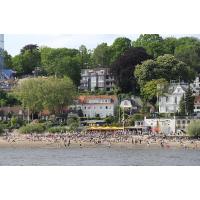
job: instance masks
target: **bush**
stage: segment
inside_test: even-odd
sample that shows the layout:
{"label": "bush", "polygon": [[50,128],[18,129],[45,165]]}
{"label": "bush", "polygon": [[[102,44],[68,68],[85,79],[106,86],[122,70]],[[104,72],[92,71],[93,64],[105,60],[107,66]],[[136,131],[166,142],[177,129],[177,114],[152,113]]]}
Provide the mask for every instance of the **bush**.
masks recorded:
{"label": "bush", "polygon": [[67,130],[67,128],[62,126],[58,126],[56,127],[50,127],[48,130],[48,132],[53,133],[65,133]]}
{"label": "bush", "polygon": [[200,123],[198,121],[194,121],[192,122],[188,125],[187,132],[189,135],[189,136],[194,137],[199,137],[200,135]]}
{"label": "bush", "polygon": [[72,131],[77,131],[79,126],[79,123],[78,122],[74,122],[70,124],[69,125],[69,130]]}
{"label": "bush", "polygon": [[69,125],[69,130],[72,131],[76,131],[78,128],[80,124],[80,120],[78,116],[74,115],[72,115],[68,117],[67,122],[68,127]]}
{"label": "bush", "polygon": [[6,128],[4,124],[0,123],[0,134],[1,136],[4,132],[5,128]]}
{"label": "bush", "polygon": [[105,121],[106,124],[110,124],[109,125],[114,123],[115,121],[116,123],[116,120],[114,116],[107,116],[104,121]]}
{"label": "bush", "polygon": [[24,125],[25,125],[25,123],[22,119],[18,118],[17,118],[13,116],[8,124],[9,127],[7,127],[13,129],[14,128],[18,128]]}
{"label": "bush", "polygon": [[45,130],[46,129],[45,124],[39,123],[31,123],[33,124],[28,124],[25,126],[23,126],[19,129],[20,133],[26,133],[24,134],[31,133],[43,133]]}

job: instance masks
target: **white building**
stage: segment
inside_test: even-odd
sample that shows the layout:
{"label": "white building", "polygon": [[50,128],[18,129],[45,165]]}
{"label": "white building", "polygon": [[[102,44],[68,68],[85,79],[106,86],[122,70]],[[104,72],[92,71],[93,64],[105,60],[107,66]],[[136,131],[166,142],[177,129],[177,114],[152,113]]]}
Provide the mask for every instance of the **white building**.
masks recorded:
{"label": "white building", "polygon": [[194,113],[200,113],[200,96],[196,96],[194,102]]}
{"label": "white building", "polygon": [[198,77],[196,77],[196,78],[192,84],[190,85],[193,90],[193,94],[196,96],[200,95],[200,78]]}
{"label": "white building", "polygon": [[80,90],[89,91],[95,91],[96,89],[110,91],[113,89],[114,85],[114,78],[112,74],[111,73],[109,68],[96,68],[94,69],[83,69],[82,68],[81,73]]}
{"label": "white building", "polygon": [[136,122],[136,126],[139,127],[151,127],[151,131],[154,133],[163,133],[169,135],[169,134],[180,133],[186,132],[188,126],[191,122],[195,120],[199,120],[200,123],[200,120],[198,119],[191,118],[187,117],[183,118],[179,117],[167,118],[146,118],[145,116],[144,121],[140,121]]}
{"label": "white building", "polygon": [[[171,83],[166,94],[162,96],[159,97],[159,113],[176,113],[178,110],[179,112],[179,105],[181,98],[185,93],[189,86],[189,84],[185,83]],[[195,98],[200,95],[200,79],[198,75],[194,81],[194,82],[190,84],[191,89]],[[196,99],[194,105],[194,111],[195,113],[200,112],[200,102],[199,104],[200,100],[198,99]]]}
{"label": "white building", "polygon": [[108,116],[114,116],[115,109],[118,104],[118,101],[116,96],[112,95],[99,95],[97,96],[89,95],[87,96],[79,96],[78,101],[77,109],[81,109],[83,113],[83,116],[86,117],[91,118],[99,116],[100,118],[104,118]]}
{"label": "white building", "polygon": [[188,85],[184,84],[171,84],[168,90],[168,93],[163,96],[160,96],[159,99],[159,113],[177,113],[175,112],[179,111],[179,104],[182,97],[185,93],[188,87]]}

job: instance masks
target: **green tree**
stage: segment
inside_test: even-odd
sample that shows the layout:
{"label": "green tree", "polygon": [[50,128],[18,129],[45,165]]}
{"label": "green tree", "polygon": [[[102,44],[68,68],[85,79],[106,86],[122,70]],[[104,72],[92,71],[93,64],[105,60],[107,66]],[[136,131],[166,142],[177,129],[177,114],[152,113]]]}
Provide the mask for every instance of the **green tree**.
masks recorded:
{"label": "green tree", "polygon": [[200,44],[198,45],[181,45],[177,47],[176,46],[175,52],[175,54],[174,52],[176,58],[184,62],[193,68],[195,71],[200,72]]}
{"label": "green tree", "polygon": [[81,67],[82,69],[89,68],[87,67],[91,66],[92,62],[91,64],[91,52],[88,50],[87,49],[85,45],[81,45],[79,48],[79,52]]}
{"label": "green tree", "polygon": [[43,84],[42,95],[44,99],[43,102],[44,107],[48,109],[50,111],[55,114],[59,114],[63,113],[64,108],[67,106],[71,105],[72,102],[76,95],[76,92],[75,87],[73,83],[70,78],[66,77],[62,78],[49,77]]}
{"label": "green tree", "polygon": [[[23,75],[32,74],[33,70],[37,67],[40,67],[41,65],[41,58],[39,50],[37,46],[38,45],[27,45],[21,49],[21,53],[18,55],[14,56],[12,60],[13,64],[13,69],[16,70],[18,76],[19,75]],[[28,48],[29,47],[31,48]]]}
{"label": "green tree", "polygon": [[180,102],[179,103],[179,111],[180,115],[184,116],[186,113],[185,114],[186,107],[185,102],[185,98],[184,94],[181,98]]}
{"label": "green tree", "polygon": [[120,37],[116,39],[115,40],[111,46],[110,45],[111,51],[111,63],[115,62],[117,58],[118,58],[124,54],[124,52],[131,48],[131,40],[125,37]]}
{"label": "green tree", "polygon": [[116,118],[113,116],[107,116],[104,121],[106,121],[104,122],[108,125],[114,124],[112,123],[116,122]]}
{"label": "green tree", "polygon": [[199,121],[193,121],[188,125],[187,130],[187,134],[188,132],[189,136],[198,138],[200,135],[200,125]]}
{"label": "green tree", "polygon": [[14,95],[16,95],[18,99],[22,102],[22,106],[25,108],[29,109],[30,112],[31,113],[33,118],[33,114],[37,113],[43,110],[44,106],[43,107],[44,100],[44,96],[42,95],[42,91],[44,83],[44,80],[41,78],[31,78],[29,79],[21,80],[18,84],[16,88],[15,87]]}
{"label": "green tree", "polygon": [[190,87],[189,86],[185,94],[185,101],[186,113],[189,115],[193,114],[194,110],[194,101],[195,97],[193,95],[192,91]]}
{"label": "green tree", "polygon": [[168,82],[164,79],[158,79],[156,80],[152,80],[148,82],[144,85],[145,86],[141,88],[141,94],[144,99],[155,105],[155,104],[157,100],[157,96],[159,96],[163,94],[164,90],[161,88],[163,88],[168,85]]}
{"label": "green tree", "polygon": [[12,69],[13,68],[12,57],[9,53],[8,55],[8,52],[4,50],[3,54],[4,58],[4,66],[7,68],[11,68]]}
{"label": "green tree", "polygon": [[164,39],[163,42],[164,54],[170,54],[174,55],[175,50],[177,46],[177,42],[178,40],[176,38],[172,37],[168,37]]}
{"label": "green tree", "polygon": [[75,85],[79,86],[80,78],[81,62],[79,54],[79,51],[75,49],[71,49],[63,48],[54,49],[46,47],[44,47],[40,49],[41,54],[41,58],[42,68],[46,73],[48,75],[54,75],[58,77],[60,77],[67,76],[71,78]]}
{"label": "green tree", "polygon": [[146,83],[147,82],[153,79],[156,79],[157,78],[155,72],[154,74],[154,69],[156,69],[157,65],[156,61],[152,60],[145,60],[147,61],[143,61],[142,64],[137,65],[134,72],[134,76],[136,77],[137,81],[137,83],[141,86],[139,87],[143,87]]}
{"label": "green tree", "polygon": [[137,85],[135,77],[133,75],[134,70],[136,65],[149,58],[148,54],[146,53],[145,49],[137,47],[138,48],[131,48],[124,52],[124,54],[118,57],[118,59],[112,64],[111,69],[115,78],[117,87],[119,87],[123,93],[132,92],[137,93]]}
{"label": "green tree", "polygon": [[135,41],[133,41],[133,46],[136,47],[144,47],[142,48],[146,49],[147,53],[155,58],[164,54],[163,38],[158,34],[141,34],[137,40]]}
{"label": "green tree", "polygon": [[64,108],[72,103],[72,101],[74,98],[76,94],[75,88],[70,78],[66,77],[62,78],[49,77],[47,78],[30,78],[26,80],[21,81],[17,86],[15,89],[14,93],[19,99],[22,102],[23,106],[29,109],[32,115],[41,111],[45,108],[46,108],[53,114],[58,114],[63,113]]}
{"label": "green tree", "polygon": [[110,65],[111,53],[111,48],[106,44],[108,43],[103,43],[99,45],[94,49],[93,56],[95,68],[97,66],[104,67],[108,67]]}
{"label": "green tree", "polygon": [[167,80],[168,82],[171,80],[176,80],[178,81],[180,79],[186,81],[186,82],[191,81],[195,78],[195,74],[193,70],[187,65],[183,62],[177,59],[172,55],[167,54],[163,56],[159,56],[156,60],[149,60],[145,61],[141,64],[136,66],[135,72],[134,74],[141,88],[145,85],[147,81],[149,81],[153,79],[158,79],[163,78]]}
{"label": "green tree", "polygon": [[67,123],[68,127],[69,125],[69,130],[74,131],[76,131],[78,128],[80,124],[80,120],[78,116],[74,115],[70,115],[72,116],[68,116]]}
{"label": "green tree", "polygon": [[15,96],[11,93],[6,92],[2,90],[0,90],[0,106],[10,106],[19,105],[20,103]]}

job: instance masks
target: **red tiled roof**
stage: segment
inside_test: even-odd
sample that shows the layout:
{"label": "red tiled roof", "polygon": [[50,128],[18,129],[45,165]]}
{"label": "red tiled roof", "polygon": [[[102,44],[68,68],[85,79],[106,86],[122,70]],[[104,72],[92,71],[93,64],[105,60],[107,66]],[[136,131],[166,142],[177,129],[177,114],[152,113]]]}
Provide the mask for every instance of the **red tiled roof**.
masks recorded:
{"label": "red tiled roof", "polygon": [[82,95],[78,97],[79,102],[82,103],[86,103],[87,100],[96,99],[113,99],[111,100],[116,101],[117,100],[117,96],[113,95]]}

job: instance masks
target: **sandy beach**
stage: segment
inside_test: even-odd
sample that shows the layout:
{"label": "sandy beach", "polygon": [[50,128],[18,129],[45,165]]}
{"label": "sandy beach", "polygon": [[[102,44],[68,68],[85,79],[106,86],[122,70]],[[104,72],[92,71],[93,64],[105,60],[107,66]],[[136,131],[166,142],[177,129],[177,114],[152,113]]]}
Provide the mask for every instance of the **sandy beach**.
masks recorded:
{"label": "sandy beach", "polygon": [[[98,143],[96,143],[88,141],[74,139],[70,139],[70,145],[66,142],[68,141],[59,140],[53,141],[46,139],[42,139],[39,141],[28,139],[27,139],[23,136],[19,136],[14,138],[6,139],[7,138],[1,136],[0,139],[0,148],[7,148],[11,147],[12,148],[85,148],[89,147],[116,148],[136,148],[140,149],[153,148],[167,148],[165,149],[174,148],[181,148],[196,149],[200,149],[200,141],[196,140],[183,140],[179,141],[175,140],[171,140],[163,139],[164,140],[156,139],[158,140],[151,139],[147,139],[143,137],[134,136],[123,141],[117,142],[112,139]],[[139,142],[135,140],[140,140],[140,138],[142,138],[140,142]]]}

